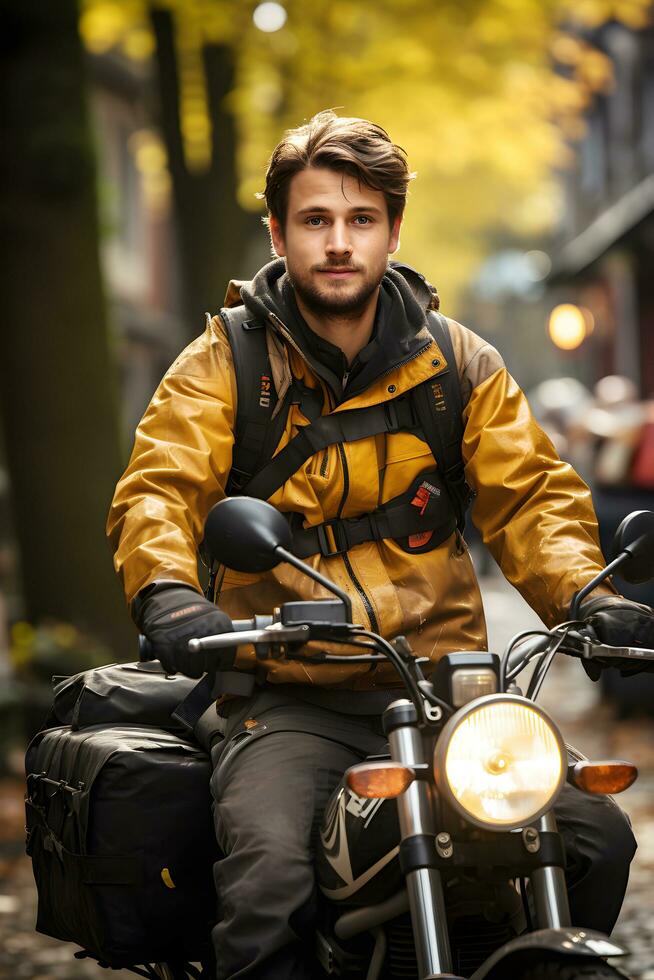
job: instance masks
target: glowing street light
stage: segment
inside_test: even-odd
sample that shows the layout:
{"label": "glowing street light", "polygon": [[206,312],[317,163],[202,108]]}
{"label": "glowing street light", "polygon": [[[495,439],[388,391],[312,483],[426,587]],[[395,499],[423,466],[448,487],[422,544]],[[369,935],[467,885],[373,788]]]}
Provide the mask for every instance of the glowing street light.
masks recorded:
{"label": "glowing street light", "polygon": [[272,33],[281,29],[287,21],[287,13],[284,7],[280,3],[274,2],[263,2],[256,7],[253,13],[253,21],[256,27],[260,30],[267,33]]}
{"label": "glowing street light", "polygon": [[560,349],[570,351],[579,347],[587,336],[592,331],[594,324],[593,316],[590,311],[571,304],[562,304],[557,306],[551,311],[548,324],[548,331],[551,341]]}

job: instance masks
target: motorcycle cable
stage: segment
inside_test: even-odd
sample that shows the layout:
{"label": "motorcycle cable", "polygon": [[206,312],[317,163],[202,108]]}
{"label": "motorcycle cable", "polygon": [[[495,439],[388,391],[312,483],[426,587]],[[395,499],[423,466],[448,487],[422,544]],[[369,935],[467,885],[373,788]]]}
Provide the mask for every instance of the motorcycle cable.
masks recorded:
{"label": "motorcycle cable", "polygon": [[[388,641],[373,633],[362,630],[357,632],[357,637],[367,637],[371,642],[367,643],[350,637],[331,637],[329,642],[368,649],[384,651],[377,656],[369,654],[347,657],[347,662],[353,664],[390,662],[395,669],[407,690],[423,724],[428,724],[423,707],[423,697],[433,706],[440,708],[445,714],[450,715],[454,712],[451,706],[431,692],[423,692],[399,654]],[[284,655],[284,659],[316,664],[337,663],[342,664],[344,658],[337,655],[321,654],[309,657],[292,653],[287,650]]]}
{"label": "motorcycle cable", "polygon": [[507,682],[515,679],[535,657],[542,657],[548,654],[548,649],[538,649],[524,656],[522,660],[507,673],[510,656],[517,645],[525,639],[531,636],[543,636],[553,640],[559,636],[562,630],[564,636],[568,635],[572,628],[586,625],[585,621],[572,619],[557,625],[552,631],[535,629],[524,630],[512,638],[502,656],[500,670],[501,689],[505,692]]}
{"label": "motorcycle cable", "polygon": [[540,636],[551,638],[552,631],[537,629],[527,629],[518,633],[511,639],[502,656],[500,667],[500,676],[501,690],[505,691],[507,681],[511,680],[519,674],[534,656],[540,655],[544,651],[538,650],[531,655],[527,655],[515,668],[507,673],[509,659],[511,654],[517,645],[523,640],[533,636]]}
{"label": "motorcycle cable", "polygon": [[[371,632],[362,630],[356,635],[367,638],[371,642],[362,642],[350,638],[334,639],[334,641],[347,645],[385,651],[378,656],[370,655],[366,657],[348,657],[346,662],[366,662],[375,663],[390,661],[402,680],[416,706],[422,718],[422,697],[421,692],[401,657],[389,642]],[[343,658],[336,655],[323,654],[315,661],[319,663],[343,663]],[[439,706],[451,711],[447,703],[439,701]],[[307,660],[309,658],[297,658]]]}
{"label": "motorcycle cable", "polygon": [[521,876],[518,879],[519,888],[526,920],[528,933],[534,931],[533,918],[532,920],[531,909],[529,903],[529,898],[527,892],[527,879]]}
{"label": "motorcycle cable", "polygon": [[[293,653],[286,651],[284,659],[319,665],[327,663],[338,663],[342,665],[345,658],[335,654],[320,653],[309,656]],[[362,654],[347,657],[347,664],[381,663],[387,660],[386,655]],[[329,641],[336,644],[346,645],[362,649],[373,650],[377,649],[374,644],[355,640],[350,638],[331,637]]]}
{"label": "motorcycle cable", "polygon": [[[558,633],[559,637],[554,647],[548,650],[543,651],[543,655],[538,664],[530,681],[527,692],[527,697],[535,701],[539,693],[545,678],[557,653],[561,651],[564,642],[573,630],[580,626],[585,626],[584,621],[578,620],[570,620],[557,626],[553,633]],[[563,652],[570,652],[563,649]]]}
{"label": "motorcycle cable", "polygon": [[[334,654],[317,654],[310,657],[292,653],[286,651],[284,659],[316,664],[334,663],[343,664],[344,657]],[[389,658],[383,652],[376,655],[371,654],[348,656],[347,663],[377,663],[388,662]],[[376,644],[353,640],[348,638],[341,638],[331,637],[330,642],[371,650],[379,649]]]}
{"label": "motorcycle cable", "polygon": [[519,664],[507,675],[506,679],[507,685],[514,681],[516,677],[534,661],[542,662],[542,660],[547,654],[548,650],[547,647],[542,650],[537,650],[527,655],[523,661]]}
{"label": "motorcycle cable", "polygon": [[439,708],[449,716],[453,713],[452,707],[434,694],[430,693],[428,697],[421,690],[401,656],[392,645],[382,637],[367,631],[362,631],[362,635],[367,636],[380,649],[385,651],[386,657],[395,668],[410,695],[422,724],[429,726],[429,722],[424,713],[423,698],[427,700],[434,706]]}
{"label": "motorcycle cable", "polygon": [[535,701],[539,693],[546,676],[553,661],[556,655],[559,651],[568,634],[572,627],[571,625],[566,627],[552,648],[545,651],[545,656],[538,664],[530,681],[527,691],[527,697],[531,700]]}

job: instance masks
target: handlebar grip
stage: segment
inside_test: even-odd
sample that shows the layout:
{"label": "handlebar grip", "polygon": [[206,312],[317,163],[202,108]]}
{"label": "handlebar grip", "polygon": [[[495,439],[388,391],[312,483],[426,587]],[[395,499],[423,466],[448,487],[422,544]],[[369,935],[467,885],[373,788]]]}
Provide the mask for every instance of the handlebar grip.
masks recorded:
{"label": "handlebar grip", "polygon": [[151,642],[145,635],[139,633],[138,642],[138,649],[139,661],[144,662],[151,661],[157,659],[154,654]]}
{"label": "handlebar grip", "polygon": [[[273,621],[273,617],[269,616],[256,616],[249,619],[239,620],[233,620],[232,624],[234,632],[244,632],[256,629],[262,629],[270,625]],[[153,650],[152,644],[148,637],[139,633],[138,642],[138,653],[140,662],[145,662],[158,659]]]}

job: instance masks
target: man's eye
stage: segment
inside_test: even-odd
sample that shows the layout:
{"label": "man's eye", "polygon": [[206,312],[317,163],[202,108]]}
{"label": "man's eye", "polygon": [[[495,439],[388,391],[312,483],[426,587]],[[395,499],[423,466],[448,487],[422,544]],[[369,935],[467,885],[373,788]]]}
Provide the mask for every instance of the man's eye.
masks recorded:
{"label": "man's eye", "polygon": [[363,215],[359,215],[355,217],[355,222],[361,225],[365,225],[371,223],[371,217]]}
{"label": "man's eye", "polygon": [[322,223],[324,219],[318,216],[310,216],[306,221],[307,224],[313,227],[318,227]]}

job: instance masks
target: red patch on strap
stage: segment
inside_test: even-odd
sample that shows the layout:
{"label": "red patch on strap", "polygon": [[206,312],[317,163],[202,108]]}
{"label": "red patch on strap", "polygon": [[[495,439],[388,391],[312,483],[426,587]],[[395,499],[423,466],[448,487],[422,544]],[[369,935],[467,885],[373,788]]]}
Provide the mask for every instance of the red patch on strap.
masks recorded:
{"label": "red patch on strap", "polygon": [[420,515],[423,516],[430,499],[430,491],[422,484],[418,489],[410,505],[420,508]]}
{"label": "red patch on strap", "polygon": [[428,543],[433,534],[433,531],[426,531],[416,534],[410,535],[408,538],[408,544],[410,548],[418,548]]}

